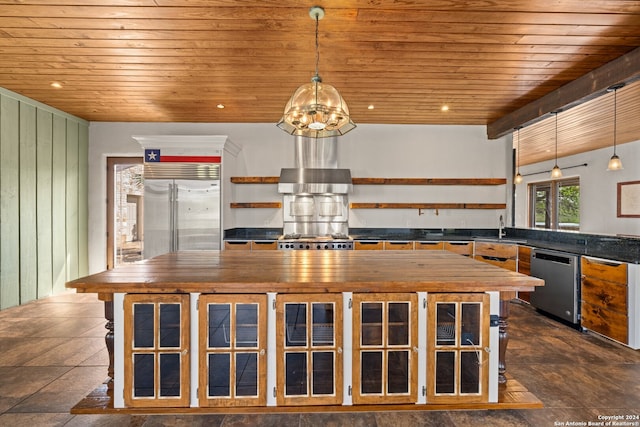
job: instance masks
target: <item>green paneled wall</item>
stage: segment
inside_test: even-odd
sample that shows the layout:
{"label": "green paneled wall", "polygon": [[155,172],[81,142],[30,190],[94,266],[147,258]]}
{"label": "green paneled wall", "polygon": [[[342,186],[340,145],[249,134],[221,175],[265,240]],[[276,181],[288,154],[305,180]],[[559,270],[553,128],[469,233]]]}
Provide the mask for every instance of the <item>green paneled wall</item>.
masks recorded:
{"label": "green paneled wall", "polygon": [[88,274],[88,123],[80,119],[0,88],[0,308],[6,308],[65,291],[64,282]]}

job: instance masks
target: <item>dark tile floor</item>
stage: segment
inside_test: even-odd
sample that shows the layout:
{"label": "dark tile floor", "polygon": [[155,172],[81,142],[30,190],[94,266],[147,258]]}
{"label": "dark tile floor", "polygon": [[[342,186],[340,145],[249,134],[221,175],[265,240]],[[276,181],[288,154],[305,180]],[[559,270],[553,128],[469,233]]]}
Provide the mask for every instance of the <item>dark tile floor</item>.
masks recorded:
{"label": "dark tile floor", "polygon": [[533,410],[445,411],[238,415],[70,415],[68,410],[103,381],[106,375],[107,355],[104,345],[103,305],[93,295],[65,294],[5,310],[0,311],[0,426],[223,426],[325,426],[388,426],[399,427],[430,426],[551,426],[586,425],[600,421],[603,416],[622,416],[630,424],[617,424],[623,426],[640,426],[640,419],[626,419],[640,416],[640,353],[591,334],[582,333],[542,316],[523,304],[512,303],[511,337],[507,359],[509,373],[544,402],[546,408]]}

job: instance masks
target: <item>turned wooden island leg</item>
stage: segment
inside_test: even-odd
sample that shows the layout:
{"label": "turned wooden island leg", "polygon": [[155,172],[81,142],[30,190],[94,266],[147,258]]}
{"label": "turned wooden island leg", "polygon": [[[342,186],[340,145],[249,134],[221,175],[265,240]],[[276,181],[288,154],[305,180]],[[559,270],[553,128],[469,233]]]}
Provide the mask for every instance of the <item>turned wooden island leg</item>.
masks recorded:
{"label": "turned wooden island leg", "polygon": [[504,384],[507,382],[506,375],[506,352],[509,338],[508,335],[508,319],[509,315],[510,301],[516,297],[516,292],[500,292],[500,312],[498,321],[499,335],[499,348],[498,377],[499,384]]}
{"label": "turned wooden island leg", "polygon": [[104,301],[104,307],[106,323],[104,327],[108,330],[105,336],[105,342],[108,353],[109,361],[107,376],[108,374],[107,385],[109,396],[113,396],[114,360],[114,327],[113,294],[99,294],[99,299]]}
{"label": "turned wooden island leg", "polygon": [[507,380],[505,375],[506,371],[506,351],[508,343],[508,326],[509,308],[510,300],[501,298],[500,305],[500,312],[498,321],[499,335],[499,351],[498,374],[498,380],[499,384],[505,384]]}

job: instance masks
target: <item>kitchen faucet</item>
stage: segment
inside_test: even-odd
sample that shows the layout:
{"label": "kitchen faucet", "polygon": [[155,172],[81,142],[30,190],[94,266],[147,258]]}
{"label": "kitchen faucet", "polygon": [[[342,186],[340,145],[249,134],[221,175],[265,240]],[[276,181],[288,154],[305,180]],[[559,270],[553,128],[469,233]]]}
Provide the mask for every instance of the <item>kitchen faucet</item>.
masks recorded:
{"label": "kitchen faucet", "polygon": [[500,215],[499,220],[499,231],[498,235],[499,239],[501,239],[506,236],[506,232],[504,230],[504,222],[503,217],[504,216]]}

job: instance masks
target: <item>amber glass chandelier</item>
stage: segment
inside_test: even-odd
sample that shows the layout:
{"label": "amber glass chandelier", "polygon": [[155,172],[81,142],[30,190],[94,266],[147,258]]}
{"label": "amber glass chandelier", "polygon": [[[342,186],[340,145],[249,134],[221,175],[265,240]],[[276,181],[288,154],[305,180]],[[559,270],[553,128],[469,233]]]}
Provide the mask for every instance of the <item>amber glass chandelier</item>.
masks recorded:
{"label": "amber glass chandelier", "polygon": [[315,38],[316,62],[315,73],[310,82],[299,87],[290,98],[284,109],[284,113],[277,126],[289,134],[308,137],[319,138],[343,135],[356,127],[350,117],[348,106],[342,97],[333,86],[323,83],[319,73],[319,49],[318,34],[319,20],[324,17],[324,8],[315,5],[309,12],[310,17],[316,21]]}

